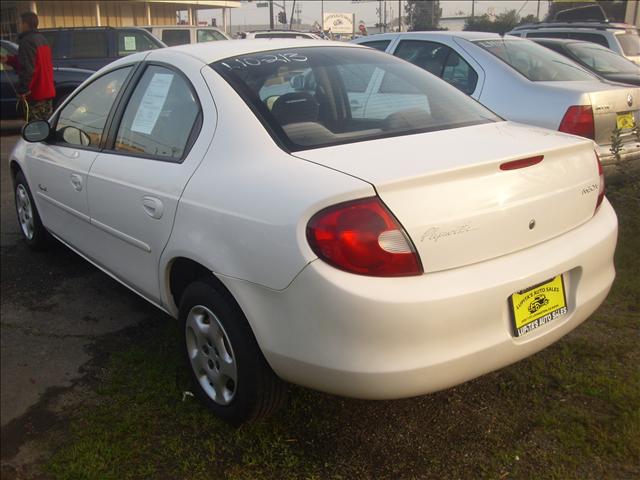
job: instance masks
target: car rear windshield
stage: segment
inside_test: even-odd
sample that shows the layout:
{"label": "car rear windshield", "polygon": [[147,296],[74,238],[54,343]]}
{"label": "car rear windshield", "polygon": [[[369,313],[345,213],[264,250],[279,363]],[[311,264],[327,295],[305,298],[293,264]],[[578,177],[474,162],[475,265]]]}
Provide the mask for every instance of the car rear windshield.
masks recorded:
{"label": "car rear windshield", "polygon": [[597,72],[605,74],[612,73],[631,73],[640,74],[640,68],[625,58],[608,49],[595,44],[585,42],[581,43],[570,43],[565,46],[573,55],[583,63]]}
{"label": "car rear windshield", "polygon": [[628,31],[625,33],[617,34],[616,36],[626,56],[640,56],[640,38],[636,31]]}
{"label": "car rear windshield", "polygon": [[531,81],[572,81],[593,80],[594,76],[586,71],[569,59],[561,55],[531,41],[522,40],[496,39],[475,41],[474,43],[497,57]]}
{"label": "car rear windshield", "polygon": [[307,47],[262,52],[225,59],[211,65],[213,69],[225,78],[250,107],[280,145],[292,151],[401,135],[447,129],[496,121],[500,118],[447,83],[417,67],[389,55],[370,49],[358,47]]}

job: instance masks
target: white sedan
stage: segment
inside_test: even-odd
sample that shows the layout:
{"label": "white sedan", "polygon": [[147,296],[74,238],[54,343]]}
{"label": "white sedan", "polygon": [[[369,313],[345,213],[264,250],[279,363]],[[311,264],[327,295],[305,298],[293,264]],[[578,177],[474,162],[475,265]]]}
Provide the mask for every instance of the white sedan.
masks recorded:
{"label": "white sedan", "polygon": [[[309,40],[259,40],[183,46],[130,55],[103,68],[83,84],[48,121],[28,123],[10,158],[19,220],[26,243],[34,249],[46,248],[53,236],[183,324],[185,356],[199,397],[220,417],[236,423],[268,414],[283,402],[284,380],[340,395],[374,399],[409,397],[447,388],[522,359],[553,343],[589,317],[605,298],[615,277],[613,257],[617,236],[617,217],[604,195],[603,177],[592,140],[504,121],[445,82],[404,61],[365,47]],[[356,112],[353,105],[365,99],[369,108]],[[365,91],[375,76],[376,93]]]}

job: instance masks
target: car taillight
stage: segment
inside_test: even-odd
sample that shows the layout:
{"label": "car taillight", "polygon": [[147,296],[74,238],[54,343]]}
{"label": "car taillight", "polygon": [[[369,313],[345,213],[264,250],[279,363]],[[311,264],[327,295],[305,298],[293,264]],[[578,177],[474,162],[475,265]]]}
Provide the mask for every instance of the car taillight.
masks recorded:
{"label": "car taillight", "polygon": [[596,151],[595,154],[598,166],[599,177],[599,181],[598,196],[595,210],[597,211],[604,199],[606,186],[605,183],[605,178],[601,162],[599,156]]}
{"label": "car taillight", "polygon": [[308,241],[312,249],[321,259],[337,268],[353,273],[372,276],[391,277],[419,275],[423,273],[421,262],[411,242],[394,216],[376,196],[334,205],[318,212],[309,221],[306,232]]}
{"label": "car taillight", "polygon": [[559,131],[576,135],[592,139],[595,139],[595,128],[592,107],[589,105],[585,106],[570,106],[566,112],[559,126]]}

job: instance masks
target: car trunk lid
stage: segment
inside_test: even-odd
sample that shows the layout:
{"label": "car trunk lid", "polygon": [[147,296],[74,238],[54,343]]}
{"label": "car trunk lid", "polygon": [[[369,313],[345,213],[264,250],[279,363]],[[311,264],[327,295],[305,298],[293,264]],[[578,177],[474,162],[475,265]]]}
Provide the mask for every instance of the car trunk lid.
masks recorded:
{"label": "car trunk lid", "polygon": [[[362,142],[298,152],[296,156],[346,173],[370,182],[382,199],[404,227],[419,253],[426,273],[463,266],[496,257],[540,243],[572,229],[593,217],[598,191],[599,174],[592,142],[548,130],[505,122]],[[503,170],[506,163],[541,156],[542,160],[520,168]]]}

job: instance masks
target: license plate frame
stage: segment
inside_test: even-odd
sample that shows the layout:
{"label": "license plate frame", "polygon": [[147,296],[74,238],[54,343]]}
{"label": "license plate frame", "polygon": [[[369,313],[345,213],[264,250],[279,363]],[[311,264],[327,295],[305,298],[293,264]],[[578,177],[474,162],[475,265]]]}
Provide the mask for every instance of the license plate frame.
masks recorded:
{"label": "license plate frame", "polygon": [[558,275],[550,279],[520,291],[516,292],[509,296],[509,303],[513,336],[517,338],[527,334],[568,313],[566,291],[563,275]]}

